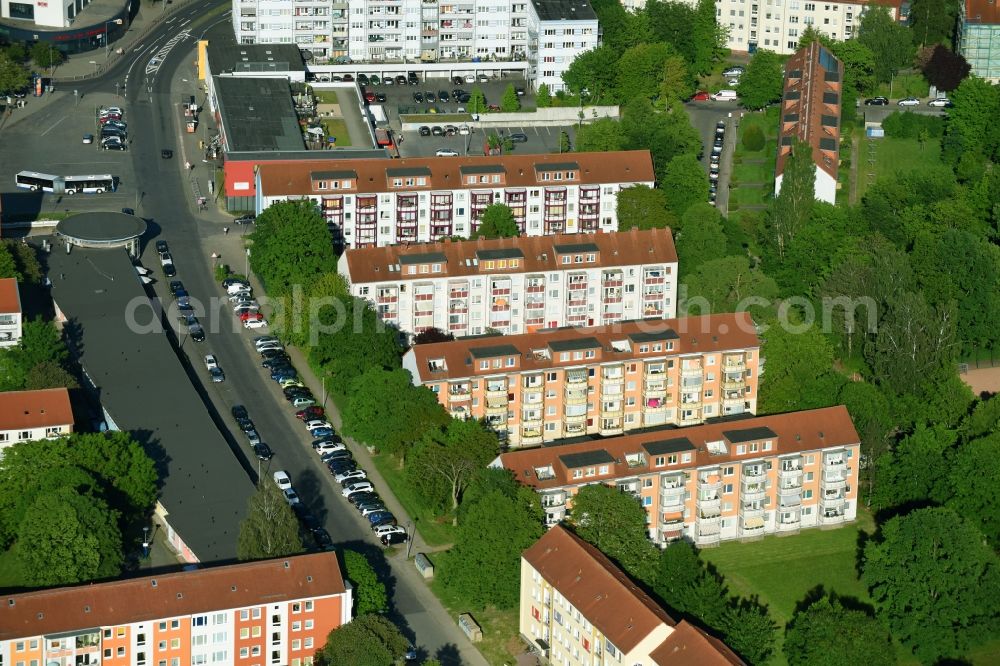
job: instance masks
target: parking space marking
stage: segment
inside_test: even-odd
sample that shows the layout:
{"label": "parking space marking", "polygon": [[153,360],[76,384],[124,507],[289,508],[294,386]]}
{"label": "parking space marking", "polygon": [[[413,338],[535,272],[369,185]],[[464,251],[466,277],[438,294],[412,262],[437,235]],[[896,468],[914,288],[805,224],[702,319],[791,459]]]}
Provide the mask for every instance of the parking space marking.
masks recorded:
{"label": "parking space marking", "polygon": [[57,126],[64,120],[65,120],[66,116],[64,116],[58,120],[51,126],[43,132],[41,132],[40,136],[45,136]]}
{"label": "parking space marking", "polygon": [[164,60],[176,44],[187,39],[190,35],[190,30],[186,29],[179,33],[168,41],[156,54],[148,63],[145,70],[147,75],[155,74],[162,65]]}

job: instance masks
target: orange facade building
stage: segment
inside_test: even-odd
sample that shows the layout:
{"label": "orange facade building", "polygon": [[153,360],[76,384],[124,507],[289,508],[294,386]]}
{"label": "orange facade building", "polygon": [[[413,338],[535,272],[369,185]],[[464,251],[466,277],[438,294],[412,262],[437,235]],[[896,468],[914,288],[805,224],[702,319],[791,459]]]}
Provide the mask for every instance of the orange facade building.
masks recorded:
{"label": "orange facade building", "polygon": [[550,329],[522,335],[472,338],[415,346],[404,355],[403,366],[412,374],[415,384],[429,387],[452,416],[484,419],[514,447],[532,446],[557,439],[591,434],[618,435],[631,430],[663,425],[694,425],[716,417],[755,413],[760,369],[759,342],[753,322],[746,312],[674,319],[628,321],[604,327]]}
{"label": "orange facade building", "polygon": [[197,666],[203,664],[224,664],[236,666],[310,666],[317,650],[323,646],[330,631],[351,620],[352,592],[345,584],[335,553],[328,552],[200,569],[155,576],[5,595],[0,604],[0,663],[12,666],[31,666],[101,664],[105,666]]}

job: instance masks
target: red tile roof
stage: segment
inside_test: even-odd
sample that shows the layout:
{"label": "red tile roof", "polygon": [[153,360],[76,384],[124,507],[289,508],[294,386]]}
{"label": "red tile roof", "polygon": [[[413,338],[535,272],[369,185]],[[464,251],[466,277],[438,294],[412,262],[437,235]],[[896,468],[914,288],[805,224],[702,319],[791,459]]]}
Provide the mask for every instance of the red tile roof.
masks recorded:
{"label": "red tile roof", "polygon": [[[654,357],[702,354],[717,351],[758,348],[760,343],[752,319],[748,313],[741,312],[672,319],[653,319],[629,321],[611,325],[594,327],[565,327],[515,335],[462,338],[454,341],[417,345],[411,349],[422,382],[440,381],[476,375],[475,367],[467,363],[475,350],[492,348],[498,345],[515,350],[520,356],[519,371],[541,370],[566,364],[558,361],[556,353],[549,359],[537,357],[531,352],[562,342],[594,338],[602,349],[601,359],[593,362],[612,362],[640,358],[635,343],[631,344],[631,351],[620,352],[612,350],[612,342],[628,339],[630,335],[652,334],[673,332],[673,351],[653,354]],[[432,359],[445,359],[446,370],[431,372],[427,362]],[[664,340],[671,339],[666,334]]]}
{"label": "red tile roof", "polygon": [[[348,249],[345,254],[352,284],[389,281],[424,280],[428,278],[455,277],[498,272],[492,269],[487,270],[478,264],[479,254],[500,251],[520,252],[519,266],[512,273],[544,272],[554,270],[579,269],[579,265],[560,265],[555,245],[590,243],[596,245],[598,255],[597,266],[604,268],[642,264],[661,264],[678,262],[670,229],[634,230],[625,232],[559,235],[428,243],[383,247]],[[427,253],[444,254],[446,261],[436,260],[442,264],[442,272],[430,275],[420,273],[412,275],[388,270],[388,266],[401,264],[399,258]]]}
{"label": "red tile roof", "polygon": [[709,635],[701,629],[684,620],[678,623],[669,637],[649,655],[658,666],[741,666],[745,663],[727,646],[721,641]]}
{"label": "red tile roof", "polygon": [[345,588],[335,552],[326,552],[271,560],[243,563],[147,577],[0,596],[0,641],[102,626],[110,626],[294,600],[342,594]]}
{"label": "red tile roof", "polygon": [[72,425],[74,420],[67,388],[54,388],[41,390],[0,392],[0,431],[15,430],[22,430],[61,425]]}
{"label": "red tile roof", "polygon": [[522,554],[523,559],[578,610],[592,625],[622,651],[629,652],[651,632],[661,625],[673,626],[675,621],[600,551],[565,528],[557,524]]}
{"label": "red tile roof", "polygon": [[[498,187],[560,186],[615,183],[653,182],[655,178],[649,150],[590,153],[415,158],[397,159],[358,159],[319,161],[313,160],[287,164],[262,163],[258,168],[262,195],[271,197],[293,195],[320,194],[324,195],[379,193],[394,191],[407,192],[418,190],[486,189]],[[356,179],[356,188],[348,190],[313,190],[310,173],[340,173],[339,179]],[[505,183],[466,184],[461,169],[474,170],[478,167],[501,167]],[[536,166],[553,168],[560,165],[580,173],[575,180],[543,181],[536,177]],[[426,186],[390,187],[390,172],[398,173],[405,169],[428,178]],[[328,180],[338,179],[331,175]]]}
{"label": "red tile roof", "polygon": [[1000,24],[1000,4],[995,0],[965,0],[965,15],[967,23],[978,24]]}
{"label": "red tile roof", "polygon": [[21,306],[17,281],[15,278],[5,278],[0,280],[0,313],[21,313]]}
{"label": "red tile roof", "polygon": [[[606,451],[614,461],[609,466],[609,474],[584,479],[588,483],[627,477],[642,473],[680,471],[708,465],[727,463],[736,460],[774,456],[841,446],[857,445],[860,440],[845,406],[827,408],[725,421],[676,429],[663,429],[578,443],[510,451],[499,456],[500,463],[512,472],[519,482],[537,489],[555,488],[581,483],[571,478],[572,473],[561,458],[573,454]],[[691,463],[654,468],[654,456],[647,453],[645,466],[629,467],[625,455],[644,452],[643,445],[678,440],[686,446],[675,451],[690,450],[694,453]],[[773,440],[773,450],[736,456],[734,446],[726,432],[751,431],[755,429],[768,429],[773,433],[739,441]],[[707,449],[707,442],[726,441],[726,453],[712,454]],[[552,466],[553,477],[539,479],[535,469]]]}

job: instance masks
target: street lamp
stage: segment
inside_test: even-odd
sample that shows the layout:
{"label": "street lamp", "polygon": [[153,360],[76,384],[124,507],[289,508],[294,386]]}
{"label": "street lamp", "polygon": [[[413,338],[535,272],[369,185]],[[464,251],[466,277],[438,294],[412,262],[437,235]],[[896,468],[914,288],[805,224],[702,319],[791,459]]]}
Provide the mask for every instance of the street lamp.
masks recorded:
{"label": "street lamp", "polygon": [[414,525],[412,520],[408,521],[407,536],[407,553],[406,558],[409,559],[411,554],[414,532]]}
{"label": "street lamp", "polygon": [[110,48],[110,44],[109,33],[108,28],[110,24],[121,25],[123,24],[123,19],[119,19],[110,20],[105,22],[105,32],[104,36],[106,47],[106,59],[109,59],[110,54],[109,50]]}
{"label": "street lamp", "polygon": [[249,258],[251,254],[251,249],[247,247],[245,255],[245,268],[244,275],[245,277],[249,276]]}
{"label": "street lamp", "polygon": [[150,545],[148,537],[149,527],[144,525],[143,530],[143,544],[142,542],[143,550],[143,557],[148,559],[149,555],[149,549]]}

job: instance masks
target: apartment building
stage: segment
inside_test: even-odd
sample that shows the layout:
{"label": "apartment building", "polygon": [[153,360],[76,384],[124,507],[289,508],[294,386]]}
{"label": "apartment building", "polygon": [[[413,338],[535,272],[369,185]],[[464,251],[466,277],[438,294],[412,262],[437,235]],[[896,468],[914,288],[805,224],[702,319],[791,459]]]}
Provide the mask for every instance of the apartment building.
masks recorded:
{"label": "apartment building", "polygon": [[573,497],[585,485],[602,482],[634,495],[647,512],[650,539],[661,545],[684,536],[700,546],[712,546],[724,540],[751,539],[772,533],[796,533],[802,528],[838,525],[855,520],[857,509],[860,441],[845,407],[836,407],[710,423],[683,429],[662,429],[609,439],[502,453],[490,466],[509,469],[520,482],[539,491],[549,526],[561,521],[572,506]]}
{"label": "apartment building", "polygon": [[0,609],[0,663],[13,666],[38,666],[42,664],[102,664],[106,666],[184,666],[204,664],[310,666],[316,650],[323,646],[330,631],[351,621],[352,591],[345,583],[334,552],[326,552],[151,576],[7,595]]}
{"label": "apartment building", "polygon": [[[670,229],[639,230],[624,232],[464,241],[347,250],[340,258],[339,271],[349,283],[352,294],[370,301],[384,321],[412,335],[434,327],[459,337],[482,334],[489,328],[504,334],[530,333],[540,329],[568,326],[599,326],[642,317],[672,318],[676,316],[677,258]],[[664,282],[645,282],[663,276]]]}
{"label": "apartment building", "polygon": [[0,349],[18,346],[22,336],[22,310],[17,281],[15,278],[0,279]]}
{"label": "apartment building", "polygon": [[958,36],[959,50],[972,67],[972,74],[985,79],[995,84],[1000,83],[1000,7],[995,0],[966,0],[963,4],[963,12],[960,18]]}
{"label": "apartment building", "polygon": [[[749,314],[731,313],[678,319],[629,321],[603,327],[550,329],[518,335],[461,339],[447,342],[416,345],[404,355],[403,366],[412,374],[415,385],[428,387],[452,416],[483,419],[514,447],[533,446],[562,438],[594,434],[609,436],[651,426],[699,424],[707,419],[755,412],[760,368],[759,341]],[[647,280],[666,280],[649,276]]]}
{"label": "apartment building", "polygon": [[[238,44],[291,44],[319,59],[343,57],[348,54],[348,20],[349,0],[297,0],[293,3],[283,0],[232,0],[232,19],[235,37]],[[374,4],[386,6],[391,3],[383,1]]]}
{"label": "apartment building", "polygon": [[563,81],[563,75],[577,56],[598,46],[599,38],[599,28],[597,16],[587,0],[531,0],[528,6],[529,45],[527,55],[534,87],[545,84],[552,93],[567,89]]}
{"label": "apartment building", "polygon": [[310,199],[316,203],[338,241],[351,248],[383,246],[402,243],[435,241],[452,236],[468,237],[477,230],[481,214],[491,203],[504,203],[512,209],[522,235],[531,236],[617,230],[617,197],[620,190],[640,184],[652,186],[655,178],[649,151],[619,151],[602,153],[409,158],[405,159],[354,159],[259,165],[256,174],[256,210],[258,214],[276,201]]}
{"label": "apartment building", "polygon": [[53,388],[40,390],[0,392],[0,456],[7,447],[20,442],[56,438],[73,434],[74,418],[67,388]]}
{"label": "apartment building", "polygon": [[776,167],[775,196],[780,193],[783,180],[783,172],[794,142],[798,141],[801,147],[810,150],[815,167],[814,198],[835,205],[838,184],[841,100],[844,68],[842,63],[826,48],[816,41],[796,52],[786,63]]}
{"label": "apartment building", "polygon": [[675,621],[600,551],[562,526],[555,526],[522,554],[519,614],[520,635],[551,663],[568,666],[616,663],[647,666],[731,666],[745,663],[724,644],[686,621]]}

